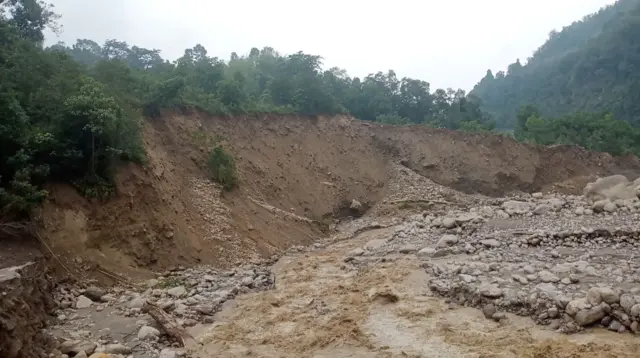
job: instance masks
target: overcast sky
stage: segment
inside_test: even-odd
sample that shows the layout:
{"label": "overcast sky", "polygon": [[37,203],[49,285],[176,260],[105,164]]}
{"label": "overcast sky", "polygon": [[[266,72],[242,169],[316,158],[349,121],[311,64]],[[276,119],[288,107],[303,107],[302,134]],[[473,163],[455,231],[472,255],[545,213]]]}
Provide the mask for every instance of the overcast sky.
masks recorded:
{"label": "overcast sky", "polygon": [[199,43],[206,47],[210,55],[228,59],[231,52],[246,54],[253,47],[271,46],[284,55],[301,51],[323,56],[326,67],[337,66],[346,69],[351,76],[362,76],[381,70],[394,69],[399,77],[407,76],[429,81],[432,89],[450,87],[470,90],[489,68],[495,71],[504,69],[518,57],[523,61],[544,42],[552,29],[559,29],[615,1],[611,0],[397,0],[390,1],[338,0],[311,1],[295,0],[50,0],[62,16],[63,32],[60,37],[48,36],[48,43],[62,41],[71,44],[78,38],[88,38],[102,43],[107,39],[115,38],[141,47],[161,49],[164,58],[174,59],[182,55],[184,49]]}

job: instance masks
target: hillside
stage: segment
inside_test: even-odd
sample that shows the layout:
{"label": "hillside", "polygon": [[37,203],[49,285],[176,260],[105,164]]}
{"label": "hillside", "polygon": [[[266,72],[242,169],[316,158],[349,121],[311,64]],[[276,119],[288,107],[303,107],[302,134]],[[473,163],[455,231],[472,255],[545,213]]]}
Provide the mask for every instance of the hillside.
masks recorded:
{"label": "hillside", "polygon": [[[115,177],[117,192],[115,197],[105,201],[85,199],[69,184],[48,185],[49,196],[39,216],[43,229],[41,235],[48,238],[52,249],[74,270],[98,273],[97,278],[110,280],[99,271],[123,273],[130,277],[146,277],[148,270],[203,263],[226,267],[242,262],[258,262],[294,245],[308,245],[326,236],[331,221],[359,215],[388,195],[394,165],[400,164],[427,178],[465,192],[499,196],[514,191],[535,191],[554,187],[565,192],[579,193],[587,178],[615,173],[637,176],[640,172],[640,162],[634,157],[614,158],[607,154],[590,152],[571,146],[540,147],[516,142],[512,139],[490,134],[472,134],[420,126],[401,127],[369,123],[348,117],[258,115],[229,118],[197,113],[189,114],[167,113],[144,124],[143,137],[149,160],[144,166],[132,164],[122,166]],[[207,165],[210,142],[214,137],[235,158],[239,180],[238,187],[229,192],[211,180]],[[354,199],[362,204],[362,211],[349,209]]]}
{"label": "hillside", "polygon": [[509,66],[506,72],[501,71],[494,74],[490,71],[470,92],[482,100],[482,109],[493,115],[500,128],[512,128],[516,127],[515,114],[522,105],[532,105],[539,109],[543,116],[558,116],[581,112],[611,112],[616,119],[622,119],[640,126],[640,67],[640,46],[637,41],[637,35],[640,31],[640,0],[620,0],[613,5],[606,7],[558,31],[552,30],[547,41],[522,65],[519,60]]}

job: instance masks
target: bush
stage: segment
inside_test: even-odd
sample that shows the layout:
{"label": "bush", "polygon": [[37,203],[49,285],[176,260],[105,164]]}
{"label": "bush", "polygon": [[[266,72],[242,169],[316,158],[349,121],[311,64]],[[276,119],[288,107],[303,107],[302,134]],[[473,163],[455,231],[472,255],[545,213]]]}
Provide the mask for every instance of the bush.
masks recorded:
{"label": "bush", "polygon": [[208,165],[214,181],[222,185],[223,189],[228,191],[234,188],[237,184],[237,180],[235,163],[233,157],[225,151],[222,147],[218,145],[211,152],[209,156]]}

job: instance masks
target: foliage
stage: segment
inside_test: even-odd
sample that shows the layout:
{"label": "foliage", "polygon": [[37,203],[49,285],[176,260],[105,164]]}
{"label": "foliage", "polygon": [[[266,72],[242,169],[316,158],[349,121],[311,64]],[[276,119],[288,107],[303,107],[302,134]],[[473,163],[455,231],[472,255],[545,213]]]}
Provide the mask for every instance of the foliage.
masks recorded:
{"label": "foliage", "polygon": [[[59,48],[42,49],[42,30],[53,25],[57,17],[45,2],[33,0],[11,0],[0,5],[3,11],[0,20],[0,206],[2,216],[22,216],[47,195],[41,186],[48,181],[64,181],[76,184],[83,193],[98,197],[114,192],[111,168],[115,160],[127,160],[142,161],[144,156],[140,134],[139,114],[135,109],[133,82],[115,83],[133,79],[129,67],[114,67],[107,63],[87,71]],[[111,79],[112,83],[101,83],[98,78]]]}
{"label": "foliage", "polygon": [[629,122],[636,127],[640,125],[640,45],[637,38],[640,31],[640,0],[619,0],[614,5],[608,6],[559,31],[552,31],[547,40],[523,66],[519,60],[509,66],[507,72],[500,71],[494,75],[490,70],[470,93],[481,99],[481,108],[496,118],[498,128],[515,128],[523,125],[513,116],[522,105],[531,104],[539,108],[541,115],[556,117],[578,112],[611,112],[615,117]]}
{"label": "foliage", "polygon": [[224,150],[223,146],[216,145],[210,153],[208,161],[208,166],[212,175],[213,180],[222,185],[225,190],[232,190],[237,184],[237,178],[235,162],[232,156]]}
{"label": "foliage", "polygon": [[632,127],[628,122],[614,119],[611,114],[592,114],[580,113],[554,118],[542,118],[536,109],[530,106],[519,112],[518,121],[525,123],[515,131],[515,137],[520,140],[529,141],[544,145],[559,144],[569,144],[578,145],[593,151],[607,152],[613,155],[635,154],[640,156],[640,129]]}

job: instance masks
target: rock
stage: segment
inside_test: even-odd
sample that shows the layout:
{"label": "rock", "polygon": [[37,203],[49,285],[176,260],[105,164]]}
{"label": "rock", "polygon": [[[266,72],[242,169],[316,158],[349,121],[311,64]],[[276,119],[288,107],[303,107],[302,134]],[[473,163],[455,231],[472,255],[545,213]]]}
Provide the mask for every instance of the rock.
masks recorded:
{"label": "rock", "polygon": [[83,295],[79,295],[76,302],[76,308],[79,309],[83,309],[88,308],[92,305],[93,301],[87,297]]}
{"label": "rock", "polygon": [[89,355],[94,352],[97,346],[95,343],[89,341],[77,340],[69,340],[64,342],[59,346],[59,350],[64,354],[69,354],[76,355],[81,352],[83,352]]}
{"label": "rock", "polygon": [[102,352],[97,352],[99,353],[95,353],[88,357],[91,358],[116,358],[116,357],[110,354],[109,354]]}
{"label": "rock", "polygon": [[457,223],[456,219],[452,218],[444,218],[442,222],[442,226],[449,229],[454,228],[457,224]]}
{"label": "rock", "polygon": [[140,329],[137,336],[139,340],[153,340],[160,336],[160,332],[156,328],[149,326],[144,326],[140,328]]}
{"label": "rock", "polygon": [[609,324],[608,328],[609,330],[617,332],[621,327],[623,325],[619,322],[620,321],[614,320]]}
{"label": "rock", "polygon": [[633,321],[630,326],[630,330],[635,333],[638,332],[639,324],[637,321]]}
{"label": "rock", "polygon": [[413,253],[417,251],[417,249],[415,246],[409,245],[405,245],[407,246],[404,246],[399,249],[399,253],[406,254],[408,254]]}
{"label": "rock", "polygon": [[602,300],[608,304],[610,304],[619,303],[620,299],[620,294],[612,289],[608,287],[600,287],[599,289]]}
{"label": "rock", "polygon": [[178,298],[185,296],[187,293],[186,288],[183,286],[177,286],[167,290],[167,294],[173,297]]}
{"label": "rock", "polygon": [[84,351],[82,351],[78,353],[73,357],[76,358],[88,358],[87,353]]}
{"label": "rock", "polygon": [[100,299],[101,302],[111,302],[116,300],[116,298],[112,295],[108,294],[104,294]]}
{"label": "rock", "polygon": [[640,304],[634,304],[630,310],[630,315],[635,318],[640,318]]}
{"label": "rock", "polygon": [[602,212],[603,212],[605,207],[611,201],[604,199],[606,200],[601,200],[594,202],[594,204],[592,206],[592,210],[597,213]]}
{"label": "rock", "polygon": [[145,303],[145,299],[139,296],[135,296],[128,304],[128,307],[131,308],[135,308],[142,309]]}
{"label": "rock", "polygon": [[361,256],[366,252],[361,248],[357,248],[351,251],[350,250],[349,256]]}
{"label": "rock", "polygon": [[197,312],[204,315],[210,315],[214,312],[214,308],[212,305],[208,305],[204,304],[206,305],[200,305],[195,307],[196,312]]}
{"label": "rock", "polygon": [[617,207],[618,206],[614,203],[609,201],[604,205],[603,210],[606,212],[612,213],[612,212],[616,211]]}
{"label": "rock", "polygon": [[630,311],[631,309],[635,304],[636,303],[634,297],[630,294],[622,294],[620,297],[620,306],[627,311]]}
{"label": "rock", "polygon": [[353,199],[350,205],[350,209],[360,212],[363,208],[363,206],[358,200],[354,199]]}
{"label": "rock", "polygon": [[580,311],[576,314],[574,318],[577,324],[583,327],[594,323],[599,321],[606,315],[602,306],[598,305],[589,309],[584,309]]}
{"label": "rock", "polygon": [[573,300],[568,303],[565,309],[565,312],[569,315],[573,317],[573,316],[577,315],[577,313],[583,310],[585,310],[591,307],[587,300],[588,299],[582,298],[574,300]]}
{"label": "rock", "polygon": [[599,287],[592,287],[587,291],[586,296],[587,301],[592,305],[597,305],[601,303],[602,302],[602,298]]}
{"label": "rock", "polygon": [[502,207],[507,214],[512,215],[516,214],[519,215],[523,215],[529,212],[530,208],[530,204],[527,202],[512,200],[510,200],[503,203]]}
{"label": "rock", "polygon": [[552,210],[552,208],[550,205],[546,204],[538,204],[533,211],[534,214],[538,215],[542,215]]}
{"label": "rock", "polygon": [[532,197],[535,199],[541,199],[543,198],[543,194],[540,192],[536,192],[532,194]]}
{"label": "rock", "polygon": [[520,275],[514,275],[516,274],[512,275],[512,279],[517,282],[523,285],[525,285],[529,283],[529,281],[524,277]]}
{"label": "rock", "polygon": [[491,304],[486,304],[482,309],[482,311],[485,317],[489,319],[491,319],[493,315],[497,312],[495,305]]}
{"label": "rock", "polygon": [[117,343],[113,343],[115,344],[108,344],[103,347],[101,347],[100,351],[104,353],[115,354],[122,354],[127,355],[131,353],[132,349],[128,347],[123,344]]}
{"label": "rock", "polygon": [[486,239],[481,241],[481,244],[486,247],[491,248],[496,248],[501,246],[501,244],[498,240],[494,239]]}
{"label": "rock", "polygon": [[498,298],[503,296],[503,291],[495,284],[490,284],[486,283],[481,285],[477,288],[478,292],[478,293],[486,297],[491,298]]}
{"label": "rock", "polygon": [[160,281],[157,279],[150,279],[145,282],[146,287],[151,288],[153,288],[159,285]]}
{"label": "rock", "polygon": [[418,251],[416,255],[420,257],[432,257],[436,251],[434,248],[426,247]]}
{"label": "rock", "polygon": [[177,353],[174,351],[168,348],[165,348],[161,350],[158,358],[177,358]]}
{"label": "rock", "polygon": [[441,237],[436,246],[439,248],[442,248],[454,245],[458,242],[458,236],[454,235],[446,234]]}
{"label": "rock", "polygon": [[102,296],[106,295],[106,291],[98,287],[94,286],[89,286],[84,292],[84,296],[85,296],[92,300],[92,301],[99,302],[101,301]]}
{"label": "rock", "polygon": [[560,281],[560,278],[548,271],[544,270],[538,273],[538,277],[542,282],[549,283],[555,283]]}
{"label": "rock", "polygon": [[496,321],[498,322],[503,319],[506,319],[506,314],[503,312],[497,312],[493,314],[491,318]]}

